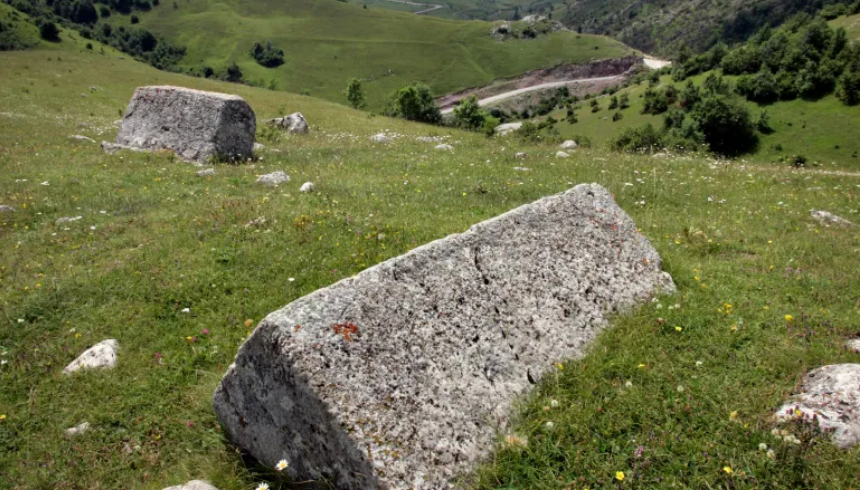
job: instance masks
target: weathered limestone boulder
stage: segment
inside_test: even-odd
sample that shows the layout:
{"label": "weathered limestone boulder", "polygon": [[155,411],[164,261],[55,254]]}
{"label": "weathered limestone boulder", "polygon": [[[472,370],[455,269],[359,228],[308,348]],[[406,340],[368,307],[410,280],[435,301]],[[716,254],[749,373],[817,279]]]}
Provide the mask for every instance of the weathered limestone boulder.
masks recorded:
{"label": "weathered limestone boulder", "polygon": [[266,186],[275,187],[282,183],[289,182],[290,178],[285,172],[281,171],[277,171],[269,174],[260,175],[256,182]]}
{"label": "weathered limestone boulder", "polygon": [[307,134],[309,131],[309,127],[307,121],[301,113],[297,112],[281,118],[277,118],[270,121],[270,124],[287,130],[288,132],[296,134]]}
{"label": "weathered limestone boulder", "polygon": [[504,424],[514,398],[528,392],[531,382],[553,367],[554,362],[581,356],[586,345],[607,325],[606,317],[662,291],[675,290],[670,276],[661,271],[661,258],[603,186],[586,184],[524,206],[470,228],[467,232],[438,240],[299,299],[266,317],[242,346],[214,395],[214,409],[230,440],[272,469],[283,458],[293,481],[326,479],[341,489],[447,489],[457,475],[471,470],[490,450],[499,424]]}
{"label": "weathered limestone boulder", "polygon": [[826,225],[832,225],[846,227],[853,227],[855,224],[841,217],[826,211],[814,210],[811,213],[812,218]]}
{"label": "weathered limestone boulder", "polygon": [[523,122],[516,122],[510,123],[502,124],[496,127],[494,131],[496,135],[504,136],[518,130],[522,127]]}
{"label": "weathered limestone boulder", "polygon": [[169,86],[150,86],[137,88],[126,111],[114,145],[105,146],[108,150],[126,147],[150,150],[172,150],[180,157],[186,160],[203,162],[212,157],[231,159],[247,158],[252,154],[256,124],[255,114],[249,105],[240,96]]}
{"label": "weathered limestone boulder", "polygon": [[209,483],[201,480],[192,480],[183,485],[179,485],[168,487],[162,490],[219,490],[213,486]]}
{"label": "weathered limestone boulder", "polygon": [[117,353],[119,346],[118,342],[114,339],[109,339],[101,342],[84,351],[79,357],[63,369],[63,374],[67,375],[82,369],[105,368],[111,368],[115,367],[117,360]]}
{"label": "weathered limestone boulder", "polygon": [[784,420],[798,417],[810,422],[815,421],[822,430],[832,431],[833,442],[840,447],[846,448],[860,443],[860,364],[836,364],[822,367],[809,372],[803,381],[800,392],[780,408],[776,415],[778,419]]}

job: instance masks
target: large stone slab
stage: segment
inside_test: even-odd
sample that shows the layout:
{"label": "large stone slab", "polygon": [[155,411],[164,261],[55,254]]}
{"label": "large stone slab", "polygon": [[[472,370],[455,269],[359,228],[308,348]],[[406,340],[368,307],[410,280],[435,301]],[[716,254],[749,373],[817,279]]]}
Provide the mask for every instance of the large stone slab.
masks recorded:
{"label": "large stone slab", "polygon": [[607,316],[674,286],[655,250],[605,189],[592,183],[543,199],[414,250],[295,301],[265,318],[243,345],[214,395],[215,411],[230,440],[272,469],[283,458],[290,464],[285,472],[296,481],[327,479],[340,489],[445,489],[487,455],[516,397],[529,391],[530,384],[559,361],[581,356],[586,345],[605,327]]}
{"label": "large stone slab", "polygon": [[256,128],[256,120],[254,112],[242,98],[234,95],[203,91],[171,86],[149,86],[137,88],[125,113],[115,144],[110,146],[137,148],[149,150],[171,150],[185,160],[203,162],[213,157],[229,159],[247,158],[252,154]]}
{"label": "large stone slab", "polygon": [[776,415],[778,419],[801,418],[809,422],[815,422],[823,430],[831,432],[834,443],[840,447],[845,448],[860,444],[860,364],[837,364],[818,368],[809,372],[804,379],[800,391],[779,409]]}

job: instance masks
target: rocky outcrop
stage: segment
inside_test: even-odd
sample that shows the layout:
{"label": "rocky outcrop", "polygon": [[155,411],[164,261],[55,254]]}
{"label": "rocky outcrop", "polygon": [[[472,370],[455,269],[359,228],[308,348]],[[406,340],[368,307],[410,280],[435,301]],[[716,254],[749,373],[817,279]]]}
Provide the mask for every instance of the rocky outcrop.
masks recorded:
{"label": "rocky outcrop", "polygon": [[118,342],[114,339],[109,339],[101,342],[84,351],[80,356],[63,369],[63,374],[67,375],[83,369],[106,368],[111,368],[115,367],[117,360],[117,353],[119,346]]}
{"label": "rocky outcrop", "polygon": [[108,151],[126,148],[174,151],[180,158],[190,161],[202,162],[212,158],[243,159],[251,156],[256,128],[256,119],[253,111],[243,99],[237,96],[170,86],[151,86],[137,88],[127,109],[115,143],[103,145]]}
{"label": "rocky outcrop", "polygon": [[301,113],[297,112],[284,117],[273,119],[268,123],[273,126],[285,129],[290,133],[299,134],[307,134],[309,131],[309,127],[307,121]]}
{"label": "rocky outcrop", "polygon": [[860,443],[860,364],[838,364],[818,368],[808,373],[801,386],[800,393],[797,394],[777,411],[776,417],[782,420],[799,418],[810,423],[817,423],[821,429],[832,433],[833,442],[844,449]]}
{"label": "rocky outcrop", "polygon": [[266,317],[242,346],[214,395],[214,409],[230,440],[271,469],[281,460],[288,461],[287,475],[294,481],[325,479],[341,489],[445,489],[487,455],[497,430],[506,423],[511,403],[556,363],[582,355],[586,345],[607,325],[607,317],[674,286],[655,250],[605,188],[589,183],[527,205],[470,228],[467,232],[432,242],[295,301]]}
{"label": "rocky outcrop", "polygon": [[505,136],[513,132],[518,130],[522,127],[523,123],[521,122],[516,122],[512,123],[508,123],[499,125],[494,129],[496,135]]}

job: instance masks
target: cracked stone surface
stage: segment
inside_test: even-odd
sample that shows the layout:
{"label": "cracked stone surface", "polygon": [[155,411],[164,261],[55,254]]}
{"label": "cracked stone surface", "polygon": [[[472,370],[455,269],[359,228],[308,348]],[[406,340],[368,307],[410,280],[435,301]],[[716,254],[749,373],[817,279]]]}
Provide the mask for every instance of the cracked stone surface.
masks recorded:
{"label": "cracked stone surface", "polygon": [[289,132],[295,134],[307,134],[309,131],[309,126],[304,116],[301,113],[297,112],[284,117],[270,120],[271,125],[285,129]]}
{"label": "cracked stone surface", "polygon": [[469,472],[488,455],[497,432],[505,428],[513,400],[531,390],[531,379],[538,379],[557,362],[581,356],[586,346],[607,326],[607,316],[627,309],[661,291],[674,292],[673,279],[661,270],[661,259],[648,240],[602,186],[588,183],[524,206],[370,268],[349,279],[307,295],[268,315],[242,346],[214,395],[214,409],[230,440],[271,469],[283,458],[290,463],[286,473],[295,481],[326,479],[340,489],[452,489],[457,476]]}
{"label": "cracked stone surface", "polygon": [[248,104],[239,96],[170,86],[150,86],[137,88],[125,113],[115,144],[103,145],[107,152],[126,147],[150,150],[171,150],[184,160],[203,162],[212,157],[233,159],[250,157],[252,153],[256,128],[255,114]]}
{"label": "cracked stone surface", "polygon": [[804,379],[799,393],[795,395],[776,412],[777,419],[788,419],[799,417],[810,422],[814,420],[821,429],[832,432],[833,442],[841,448],[847,448],[860,443],[860,364],[837,364],[818,368],[809,372]]}
{"label": "cracked stone surface", "polygon": [[282,183],[289,182],[290,178],[285,172],[281,171],[277,171],[269,174],[260,175],[257,179],[256,182],[266,186],[275,187]]}
{"label": "cracked stone surface", "polygon": [[101,342],[84,351],[79,357],[63,369],[63,374],[70,374],[76,371],[84,369],[101,368],[111,368],[115,367],[117,360],[117,353],[119,346],[118,342],[114,339],[109,339]]}

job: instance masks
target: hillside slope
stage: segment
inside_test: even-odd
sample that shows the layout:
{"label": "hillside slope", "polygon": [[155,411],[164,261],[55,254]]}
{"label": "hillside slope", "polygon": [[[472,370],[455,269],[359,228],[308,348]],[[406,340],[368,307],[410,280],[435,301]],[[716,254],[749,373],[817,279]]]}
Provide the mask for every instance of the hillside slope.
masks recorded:
{"label": "hillside slope", "polygon": [[[313,95],[344,103],[342,92],[349,77],[363,78],[371,109],[381,109],[384,97],[394,90],[415,81],[429,84],[437,95],[473,86],[483,85],[497,78],[515,75],[535,68],[552,66],[560,63],[619,57],[632,52],[625,45],[604,37],[578,35],[572,32],[559,32],[528,40],[496,41],[491,34],[492,25],[484,22],[459,22],[379,9],[364,9],[359,6],[331,0],[294,0],[287,2],[268,0],[245,2],[238,0],[188,0],[173,8],[165,3],[149,12],[139,12],[140,25],[188,48],[188,53],[180,65],[187,68],[198,68],[203,65],[219,68],[235,61],[248,79],[275,80],[280,88],[295,92],[308,91]],[[255,42],[267,42],[283,50],[285,63],[277,68],[266,68],[256,63],[248,53]],[[101,22],[128,22],[128,17],[115,16]]]}
{"label": "hillside slope", "polygon": [[[695,157],[656,159],[579,149],[566,159],[555,157],[557,148],[371,116],[327,101],[158,71],[95,45],[92,51],[66,31],[52,50],[0,53],[0,203],[15,210],[0,214],[0,486],[5,490],[101,488],[157,490],[195,478],[208,479],[221,490],[246,490],[280,478],[277,472],[248,463],[225,440],[212,411],[212,391],[256,321],[290,301],[420,245],[578,183],[595,182],[607,187],[658,249],[680,292],[618,317],[583,359],[565,361],[526,404],[512,432],[522,444],[500,446],[474,486],[481,489],[618,488],[619,471],[627,488],[711,488],[716,489],[811,488],[838,490],[855,487],[860,450],[844,452],[794,423],[780,426],[801,440],[799,446],[772,435],[772,412],[794,388],[800,374],[823,364],[860,361],[842,345],[857,333],[857,230],[823,226],[809,218],[809,209],[824,209],[857,221],[857,179],[762,165],[723,165]],[[295,110],[305,113],[312,127],[307,136],[281,136],[262,127],[257,135],[266,148],[255,163],[216,166],[214,177],[197,177],[197,169],[163,154],[105,154],[96,144],[67,137],[77,133],[97,140],[115,137],[114,124],[137,85],[171,84],[242,95],[262,119]],[[106,338],[118,339],[120,350],[117,369],[64,377],[60,370],[85,349]],[[293,181],[273,189],[255,184],[256,176],[285,170]],[[418,136],[441,136],[455,150],[440,152]],[[90,431],[67,441],[62,432],[87,420]],[[393,134],[390,144],[374,144],[367,137],[386,128]],[[297,191],[306,180],[317,185],[313,194]],[[56,224],[60,217],[79,217],[78,221]]]}

